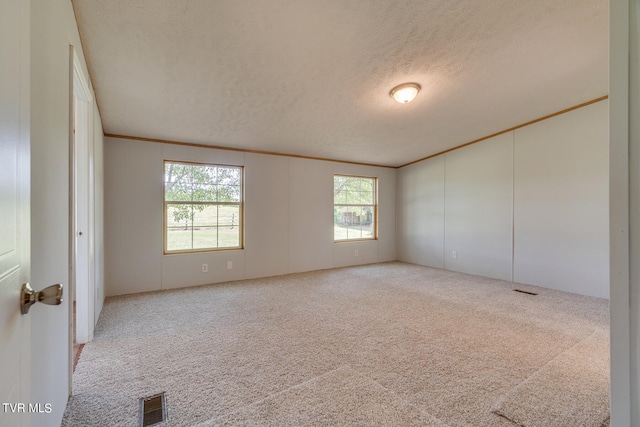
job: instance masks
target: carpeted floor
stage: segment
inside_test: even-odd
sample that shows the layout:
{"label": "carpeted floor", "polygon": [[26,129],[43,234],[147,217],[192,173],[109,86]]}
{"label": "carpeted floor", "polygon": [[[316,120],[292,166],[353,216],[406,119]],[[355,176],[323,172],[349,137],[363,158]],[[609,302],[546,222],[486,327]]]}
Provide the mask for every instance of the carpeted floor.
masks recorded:
{"label": "carpeted floor", "polygon": [[[85,346],[74,374],[74,391],[63,420],[65,426],[136,426],[140,398],[166,391],[169,420],[167,426],[352,426],[597,426],[608,425],[609,374],[608,301],[524,285],[395,262],[244,281],[107,299],[92,342]],[[514,287],[539,294],[535,296],[512,291]]]}

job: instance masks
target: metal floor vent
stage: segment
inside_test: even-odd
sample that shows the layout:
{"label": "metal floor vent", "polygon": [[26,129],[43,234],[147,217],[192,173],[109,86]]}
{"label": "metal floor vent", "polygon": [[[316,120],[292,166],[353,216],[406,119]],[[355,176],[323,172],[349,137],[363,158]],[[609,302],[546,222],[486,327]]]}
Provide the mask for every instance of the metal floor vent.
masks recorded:
{"label": "metal floor vent", "polygon": [[524,294],[533,295],[538,295],[537,293],[526,291],[518,289],[514,289],[515,292],[524,293]]}
{"label": "metal floor vent", "polygon": [[139,426],[141,427],[152,426],[163,422],[167,420],[166,398],[164,392],[158,394],[140,399],[139,412]]}

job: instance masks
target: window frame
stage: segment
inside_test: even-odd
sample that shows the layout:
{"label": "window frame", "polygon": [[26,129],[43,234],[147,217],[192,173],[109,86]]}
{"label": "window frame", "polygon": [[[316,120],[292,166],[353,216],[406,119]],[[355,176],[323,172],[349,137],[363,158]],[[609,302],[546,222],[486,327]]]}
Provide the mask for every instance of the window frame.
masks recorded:
{"label": "window frame", "polygon": [[[245,174],[244,166],[225,164],[219,164],[176,160],[164,159],[162,164],[163,168],[162,172],[163,214],[163,255],[172,255],[227,251],[240,250],[244,250],[244,236],[245,220],[244,209],[245,187]],[[180,250],[168,250],[168,205],[174,204],[224,206],[239,206],[239,239],[238,246],[215,247],[209,248],[196,248]],[[167,201],[166,196],[166,165],[170,163],[182,165],[187,165],[209,167],[234,168],[240,170],[240,198],[239,202],[210,202],[192,201],[188,202],[172,201]]]}
{"label": "window frame", "polygon": [[373,237],[346,239],[336,239],[335,234],[335,215],[333,221],[333,242],[336,243],[357,242],[378,240],[378,177],[372,176],[352,175],[335,173],[337,174],[333,174],[333,191],[335,192],[335,178],[338,177],[352,178],[371,179],[373,182],[373,193],[374,201],[373,205],[369,204],[335,204],[335,194],[333,196],[333,202],[334,212],[336,207],[346,207],[350,206],[359,207],[373,207]]}

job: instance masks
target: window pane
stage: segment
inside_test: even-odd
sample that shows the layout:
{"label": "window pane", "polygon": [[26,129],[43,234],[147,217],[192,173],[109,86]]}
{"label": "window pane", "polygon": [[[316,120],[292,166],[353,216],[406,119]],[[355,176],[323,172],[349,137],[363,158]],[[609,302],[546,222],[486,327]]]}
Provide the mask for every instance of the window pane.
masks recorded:
{"label": "window pane", "polygon": [[345,204],[362,205],[366,204],[375,205],[375,178],[346,177],[334,176],[334,204]]}
{"label": "window pane", "polygon": [[219,205],[218,210],[219,219],[218,222],[218,232],[219,246],[224,247],[240,247],[240,206]]}
{"label": "window pane", "polygon": [[191,194],[191,201],[204,202],[216,202],[216,186],[207,184],[194,183],[192,187]]}
{"label": "window pane", "polygon": [[191,201],[192,175],[192,166],[172,163],[165,163],[165,200],[170,201]]}
{"label": "window pane", "polygon": [[218,197],[217,201],[222,202],[240,202],[241,192],[241,187],[234,185],[218,185],[217,190]]}
{"label": "window pane", "polygon": [[229,167],[217,167],[217,173],[216,184],[224,186],[239,186],[241,177],[240,170],[241,169]]}
{"label": "window pane", "polygon": [[375,238],[375,227],[374,208],[370,207],[362,207],[360,215],[360,223],[362,234],[362,238]]}
{"label": "window pane", "polygon": [[235,185],[229,187],[230,195],[230,201],[239,202],[241,201],[242,192],[242,188],[241,185]]}
{"label": "window pane", "polygon": [[218,167],[216,166],[202,165],[204,166],[196,165],[195,164],[194,181],[210,185],[216,185],[216,180]]}
{"label": "window pane", "polygon": [[360,191],[361,187],[361,178],[357,178],[353,177],[355,178],[349,178],[349,182],[348,187],[350,192],[359,191]]}
{"label": "window pane", "polygon": [[334,206],[334,240],[369,239],[375,238],[375,207],[371,206],[357,206]]}
{"label": "window pane", "polygon": [[356,191],[358,192],[350,192],[348,202],[350,204],[359,205],[370,204],[374,204],[373,195],[372,193],[368,192]]}
{"label": "window pane", "polygon": [[193,211],[191,205],[167,205],[167,250],[171,251],[186,250],[192,249],[192,234],[193,228],[192,215]]}
{"label": "window pane", "polygon": [[356,191],[360,192],[367,191],[367,183],[372,181],[371,179],[367,178],[356,178],[357,182],[356,184],[355,182],[353,187],[354,191]]}
{"label": "window pane", "polygon": [[360,203],[365,204],[369,204],[371,205],[375,204],[375,197],[374,193],[369,191],[370,192],[361,192],[360,195],[362,202]]}
{"label": "window pane", "polygon": [[217,238],[217,210],[215,205],[194,205],[193,238],[193,249],[199,249],[214,248],[218,247]]}
{"label": "window pane", "polygon": [[342,204],[346,203],[346,195],[345,186],[347,179],[341,176],[334,176],[334,204]]}

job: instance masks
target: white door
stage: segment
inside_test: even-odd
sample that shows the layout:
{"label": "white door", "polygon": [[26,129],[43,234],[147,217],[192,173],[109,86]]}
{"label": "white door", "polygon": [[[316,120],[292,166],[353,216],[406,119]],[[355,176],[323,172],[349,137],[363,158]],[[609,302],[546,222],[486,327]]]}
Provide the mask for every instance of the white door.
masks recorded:
{"label": "white door", "polygon": [[30,383],[29,367],[30,363],[30,316],[21,315],[19,301],[21,285],[29,280],[29,228],[29,184],[30,176],[29,141],[30,123],[29,118],[30,102],[29,85],[30,77],[29,18],[30,14],[29,3],[21,0],[3,0],[0,5],[0,252],[0,426],[30,426]]}

